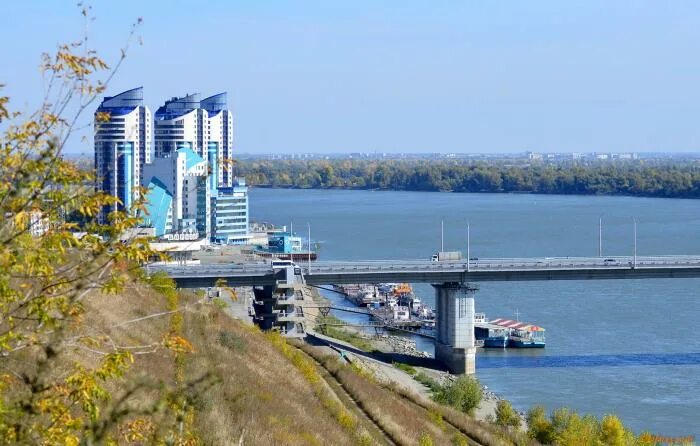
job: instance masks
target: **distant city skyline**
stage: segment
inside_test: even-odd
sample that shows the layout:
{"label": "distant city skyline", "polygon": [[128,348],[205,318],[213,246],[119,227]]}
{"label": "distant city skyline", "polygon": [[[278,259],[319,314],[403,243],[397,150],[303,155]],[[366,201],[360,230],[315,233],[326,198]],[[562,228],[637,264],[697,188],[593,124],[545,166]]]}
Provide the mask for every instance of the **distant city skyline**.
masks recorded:
{"label": "distant city skyline", "polygon": [[[123,66],[106,93],[107,97],[138,86],[144,86],[144,102],[153,108],[176,94],[228,92],[236,137],[232,154],[299,153],[397,153],[700,152],[700,61],[695,56],[700,45],[700,3],[689,1],[662,3],[624,1],[444,2],[437,4],[414,1],[379,4],[367,1],[315,3],[311,2],[216,2],[203,6],[191,3],[125,1],[92,5],[96,20],[89,25],[90,42],[110,64],[114,63],[133,23],[142,16],[145,24],[137,31],[144,45],[133,42]],[[8,20],[0,35],[6,43],[0,51],[5,64],[0,77],[15,109],[31,111],[41,99],[40,54],[79,37],[85,28],[74,2],[42,0],[30,3],[11,2],[4,6]],[[88,128],[70,143],[70,153],[90,153],[93,149],[92,130]],[[88,111],[83,122],[93,119]]]}

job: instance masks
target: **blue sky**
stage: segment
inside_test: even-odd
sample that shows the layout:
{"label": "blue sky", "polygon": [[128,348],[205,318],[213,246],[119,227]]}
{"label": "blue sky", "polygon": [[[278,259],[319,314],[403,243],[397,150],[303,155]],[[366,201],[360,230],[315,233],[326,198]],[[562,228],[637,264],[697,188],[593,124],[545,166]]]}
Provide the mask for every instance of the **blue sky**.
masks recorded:
{"label": "blue sky", "polygon": [[[195,91],[207,95],[227,90],[236,125],[235,151],[250,153],[287,152],[375,152],[664,151],[700,151],[700,2],[694,1],[434,1],[333,1],[261,2],[123,1],[94,3],[90,37],[93,44],[108,61],[114,61],[135,19],[145,19],[138,32],[144,44],[135,46],[109,90],[113,94],[142,84],[148,105],[153,111],[167,98]],[[40,53],[79,36],[84,26],[74,1],[4,2],[0,78],[19,109],[30,109],[38,100],[42,86],[38,68]],[[72,141],[70,151],[91,152],[91,138]]]}

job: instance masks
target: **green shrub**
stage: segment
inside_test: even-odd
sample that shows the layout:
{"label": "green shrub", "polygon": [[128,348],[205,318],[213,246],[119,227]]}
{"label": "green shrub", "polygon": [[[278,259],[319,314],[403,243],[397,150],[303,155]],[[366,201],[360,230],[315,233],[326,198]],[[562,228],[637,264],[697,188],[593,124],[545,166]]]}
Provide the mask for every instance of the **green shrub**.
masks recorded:
{"label": "green shrub", "polygon": [[434,398],[439,403],[448,405],[465,413],[472,414],[475,409],[479,406],[483,396],[483,388],[474,376],[463,375],[458,377],[455,381],[450,384],[443,386],[435,393]]}
{"label": "green shrub", "polygon": [[528,435],[543,444],[551,444],[554,439],[554,429],[551,422],[547,418],[545,410],[543,406],[536,406],[528,411],[526,418],[528,426]]}
{"label": "green shrub", "polygon": [[619,446],[638,444],[645,445],[654,443],[648,434],[641,434],[637,439],[622,423],[615,415],[607,415],[600,420],[592,415],[581,416],[577,412],[567,408],[561,408],[554,410],[549,418],[547,418],[544,408],[540,406],[536,406],[529,411],[527,415],[528,429],[527,433],[529,437],[533,438],[543,444],[556,444],[562,446],[592,444]]}
{"label": "green shrub", "polygon": [[612,446],[623,446],[628,444],[628,436],[629,434],[622,423],[619,418],[614,415],[605,415],[601,422],[601,430],[600,439],[604,444]]}
{"label": "green shrub", "polygon": [[218,334],[217,338],[217,342],[221,345],[231,350],[236,351],[243,351],[246,346],[246,341],[242,338],[236,335],[231,332],[222,330]]}
{"label": "green shrub", "polygon": [[520,416],[516,412],[508,401],[504,400],[499,400],[496,409],[495,414],[496,412],[495,424],[506,428],[510,427],[519,428],[521,423]]}

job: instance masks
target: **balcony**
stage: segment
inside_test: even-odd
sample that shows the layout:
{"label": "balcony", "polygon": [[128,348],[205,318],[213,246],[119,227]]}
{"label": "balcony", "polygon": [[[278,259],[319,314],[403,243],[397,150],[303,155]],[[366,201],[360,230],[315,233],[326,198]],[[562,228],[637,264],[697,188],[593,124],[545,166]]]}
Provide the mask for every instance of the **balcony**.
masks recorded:
{"label": "balcony", "polygon": [[296,312],[289,313],[282,311],[278,314],[277,321],[280,322],[291,322],[300,323],[304,321],[304,317]]}
{"label": "balcony", "polygon": [[303,324],[297,324],[294,328],[288,330],[286,327],[281,327],[279,331],[283,336],[291,338],[302,338],[306,336],[306,333]]}
{"label": "balcony", "polygon": [[281,298],[276,301],[276,304],[282,306],[294,305],[296,304],[296,300],[292,297],[287,297],[285,298]]}

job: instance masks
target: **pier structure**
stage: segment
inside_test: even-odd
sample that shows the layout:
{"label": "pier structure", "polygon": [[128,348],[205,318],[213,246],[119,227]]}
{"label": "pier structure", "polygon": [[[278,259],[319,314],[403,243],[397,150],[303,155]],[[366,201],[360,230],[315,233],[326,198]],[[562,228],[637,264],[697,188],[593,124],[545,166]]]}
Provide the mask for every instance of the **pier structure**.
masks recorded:
{"label": "pier structure", "polygon": [[435,358],[446,366],[453,374],[474,374],[476,369],[476,351],[474,331],[475,293],[479,288],[473,284],[453,282],[432,285],[435,289],[436,315]]}

